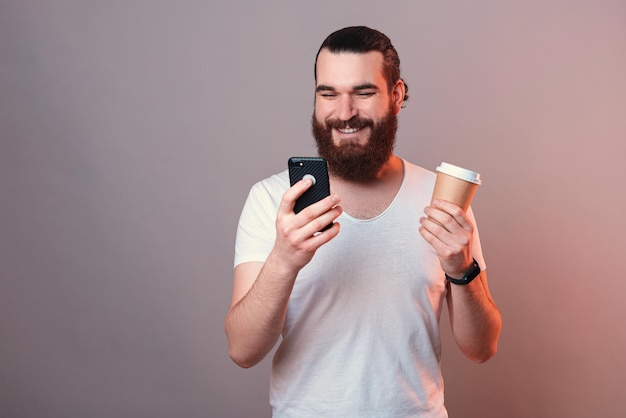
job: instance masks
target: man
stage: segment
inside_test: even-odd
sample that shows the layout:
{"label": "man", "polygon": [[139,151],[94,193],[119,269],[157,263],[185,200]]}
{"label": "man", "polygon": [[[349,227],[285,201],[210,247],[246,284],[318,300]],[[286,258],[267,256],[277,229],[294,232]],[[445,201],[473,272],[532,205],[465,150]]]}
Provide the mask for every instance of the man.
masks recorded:
{"label": "man", "polygon": [[[315,107],[312,123],[319,154],[328,160],[332,195],[295,215],[294,202],[312,184],[305,179],[290,187],[286,171],[258,183],[252,189],[241,215],[237,236],[232,302],[225,321],[230,356],[240,367],[251,367],[263,359],[283,336],[273,360],[269,400],[275,417],[390,417],[401,416],[446,417],[440,361],[439,320],[444,298],[448,307],[453,335],[464,355],[480,363],[495,355],[502,320],[488,290],[484,261],[472,211],[466,212],[445,200],[429,205],[436,175],[393,155],[398,114],[407,98],[407,86],[400,77],[400,62],[395,48],[383,33],[364,27],[348,27],[331,34],[319,48],[315,68]],[[480,266],[480,273],[466,286],[450,282],[476,275]],[[334,221],[333,227],[319,234],[315,232]]]}

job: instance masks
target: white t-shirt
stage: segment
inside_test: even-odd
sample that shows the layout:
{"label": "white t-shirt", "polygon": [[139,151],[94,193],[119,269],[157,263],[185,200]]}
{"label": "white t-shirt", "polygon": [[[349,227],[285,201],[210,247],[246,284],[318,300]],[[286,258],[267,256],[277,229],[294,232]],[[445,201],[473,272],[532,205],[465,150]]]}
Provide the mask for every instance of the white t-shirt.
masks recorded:
{"label": "white t-shirt", "polygon": [[[311,262],[299,272],[291,295],[281,341],[273,360],[270,388],[270,400],[274,417],[447,417],[444,401],[440,357],[439,319],[446,292],[446,281],[435,252],[418,232],[419,220],[430,201],[435,179],[434,173],[404,161],[404,179],[396,197],[385,211],[374,219],[360,220],[343,213],[338,219],[342,227],[339,235],[317,251]],[[254,185],[242,212],[237,234],[235,265],[251,261],[264,261],[274,245],[276,215],[283,193],[290,187],[286,170]],[[477,230],[474,235],[473,254],[481,267],[485,268]],[[475,222],[470,208],[468,215]]]}

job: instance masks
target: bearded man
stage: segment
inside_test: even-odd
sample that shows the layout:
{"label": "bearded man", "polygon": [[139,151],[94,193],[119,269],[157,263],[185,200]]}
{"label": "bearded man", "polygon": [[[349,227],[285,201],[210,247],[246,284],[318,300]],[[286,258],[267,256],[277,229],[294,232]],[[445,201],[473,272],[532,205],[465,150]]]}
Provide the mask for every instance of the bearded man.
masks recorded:
{"label": "bearded man", "polygon": [[[444,299],[449,310],[452,332],[461,351],[475,362],[483,362],[495,355],[502,319],[488,289],[485,263],[473,213],[446,201],[430,202],[436,175],[393,154],[398,116],[407,98],[407,87],[400,75],[400,59],[387,35],[366,27],[347,27],[328,36],[319,49],[315,64],[315,108],[311,123],[320,156],[328,161],[331,195],[297,214],[293,210],[296,199],[312,186],[311,180],[303,180],[290,187],[286,170],[254,185],[243,209],[237,233],[232,301],[225,322],[230,357],[241,367],[251,367],[263,359],[279,341],[273,361],[270,388],[270,400],[274,417],[446,417],[440,359],[439,321]],[[320,228],[332,222],[334,226],[318,234]]]}

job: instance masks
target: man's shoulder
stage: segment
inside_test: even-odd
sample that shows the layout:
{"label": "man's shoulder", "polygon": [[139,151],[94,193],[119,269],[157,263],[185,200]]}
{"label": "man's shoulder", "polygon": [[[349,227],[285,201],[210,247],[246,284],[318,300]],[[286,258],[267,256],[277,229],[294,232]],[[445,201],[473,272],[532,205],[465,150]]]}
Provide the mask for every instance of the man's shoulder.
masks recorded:
{"label": "man's shoulder", "polygon": [[271,195],[279,194],[280,197],[289,187],[289,181],[288,170],[283,171],[275,174],[263,179],[259,181],[253,185],[251,191],[256,193],[261,192]]}
{"label": "man's shoulder", "polygon": [[246,219],[246,221],[257,222],[260,218],[269,219],[274,217],[279,206],[284,192],[288,189],[289,185],[288,172],[284,172],[278,173],[257,182],[253,184],[249,191],[242,213],[242,219]]}
{"label": "man's shoulder", "polygon": [[404,164],[405,174],[408,176],[416,176],[435,177],[436,173],[423,167],[409,161],[405,159],[402,159]]}

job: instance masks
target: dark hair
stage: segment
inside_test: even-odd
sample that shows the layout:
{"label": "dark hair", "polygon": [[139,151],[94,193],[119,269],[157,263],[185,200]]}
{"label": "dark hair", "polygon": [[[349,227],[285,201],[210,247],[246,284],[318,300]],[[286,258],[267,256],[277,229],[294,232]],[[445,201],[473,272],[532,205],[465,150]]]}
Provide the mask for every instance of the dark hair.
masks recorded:
{"label": "dark hair", "polygon": [[[344,28],[334,32],[327,37],[319,48],[315,60],[314,74],[317,81],[317,61],[320,53],[323,49],[327,49],[332,53],[348,52],[353,53],[364,53],[372,51],[377,51],[382,53],[383,57],[383,74],[390,91],[398,80],[402,80],[405,86],[406,93],[408,93],[408,86],[400,77],[400,60],[396,50],[387,36],[381,32],[364,26],[353,26]],[[405,94],[404,101],[408,100],[408,94]]]}

